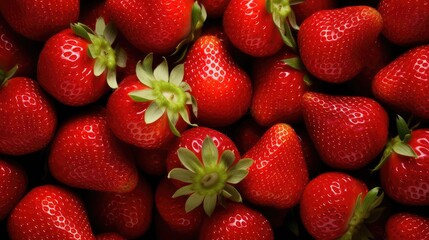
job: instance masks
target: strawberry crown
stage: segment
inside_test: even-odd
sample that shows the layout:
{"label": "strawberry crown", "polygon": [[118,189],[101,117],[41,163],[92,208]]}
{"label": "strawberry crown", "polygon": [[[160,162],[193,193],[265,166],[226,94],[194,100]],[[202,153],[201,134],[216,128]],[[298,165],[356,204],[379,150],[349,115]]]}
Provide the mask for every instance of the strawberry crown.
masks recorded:
{"label": "strawberry crown", "polygon": [[88,46],[88,55],[92,58],[96,60],[93,69],[94,75],[98,77],[102,74],[107,71],[107,83],[112,89],[116,89],[118,86],[116,76],[116,66],[123,68],[126,66],[126,59],[127,59],[125,51],[117,46],[114,50],[112,46],[117,36],[118,32],[116,28],[113,24],[106,24],[103,18],[99,17],[96,22],[95,31],[94,31],[84,24],[80,23],[71,24],[72,31],[78,36],[90,42]]}
{"label": "strawberry crown", "polygon": [[5,85],[9,79],[11,79],[17,71],[18,69],[18,65],[15,65],[13,68],[6,72],[5,72],[0,69],[0,87],[6,86]]}
{"label": "strawberry crown", "polygon": [[241,195],[233,185],[238,183],[244,179],[248,174],[249,167],[253,164],[253,160],[249,158],[243,158],[233,165],[235,156],[231,150],[225,150],[219,158],[218,150],[212,139],[207,136],[203,142],[201,151],[202,155],[202,161],[191,151],[186,148],[179,148],[177,152],[180,161],[185,168],[174,168],[168,174],[168,178],[175,179],[187,183],[187,185],[178,189],[172,196],[174,198],[181,196],[189,195],[185,205],[185,211],[189,212],[202,204],[205,212],[209,217],[213,213],[218,203],[222,204],[225,198],[237,202],[242,202]]}
{"label": "strawberry crown", "polygon": [[152,68],[153,60],[153,54],[148,54],[143,61],[138,61],[136,68],[136,73],[137,77],[141,83],[148,87],[147,89],[133,91],[128,94],[135,102],[151,102],[144,114],[144,120],[147,125],[156,121],[166,114],[168,119],[170,129],[174,135],[179,136],[181,135],[175,126],[179,119],[179,115],[188,125],[195,126],[190,121],[187,105],[191,105],[194,116],[197,116],[197,104],[195,98],[190,94],[191,88],[186,82],[183,82],[184,72],[184,64],[177,64],[169,74],[168,63],[164,57],[163,60],[155,69]]}

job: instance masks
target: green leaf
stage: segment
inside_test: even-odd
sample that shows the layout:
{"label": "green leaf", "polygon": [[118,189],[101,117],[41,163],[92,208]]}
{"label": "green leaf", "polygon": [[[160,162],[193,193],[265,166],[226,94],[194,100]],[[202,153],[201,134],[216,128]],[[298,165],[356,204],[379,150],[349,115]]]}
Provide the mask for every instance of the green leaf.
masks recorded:
{"label": "green leaf", "polygon": [[202,156],[203,162],[205,167],[213,166],[216,165],[216,164],[218,160],[218,150],[215,144],[212,139],[212,138],[207,136],[204,140],[202,146]]}
{"label": "green leaf", "polygon": [[196,124],[192,124],[190,121],[188,112],[186,108],[185,108],[181,110],[180,109],[179,113],[182,119],[189,125],[193,126],[197,126]]}
{"label": "green leaf", "polygon": [[[93,32],[87,26],[81,23],[74,23],[76,24],[71,24],[71,26],[70,26],[75,35],[76,35],[90,42],[92,42],[90,36],[89,37],[89,32]],[[88,31],[89,30],[91,31]]]}
{"label": "green leaf", "polygon": [[187,92],[192,90],[191,89],[188,83],[182,81],[179,85],[179,88],[180,86],[183,90],[183,91]]}
{"label": "green leaf", "polygon": [[392,153],[392,143],[389,141],[386,146],[382,156],[379,162],[371,171],[372,172],[379,170],[389,158]]}
{"label": "green leaf", "polygon": [[208,216],[211,216],[214,211],[216,207],[217,201],[217,196],[216,194],[212,194],[214,195],[205,196],[203,203],[203,206],[204,210]]}
{"label": "green leaf", "polygon": [[186,169],[178,168],[173,168],[168,174],[168,178],[174,179],[187,183],[193,183],[193,180],[196,174]]}
{"label": "green leaf", "polygon": [[242,158],[244,159],[240,159],[235,165],[231,167],[230,171],[237,170],[248,170],[254,162],[253,159],[249,158]]}
{"label": "green leaf", "polygon": [[191,211],[197,207],[200,206],[204,199],[204,196],[201,195],[197,193],[193,193],[187,200],[185,204],[185,210],[187,213]]}
{"label": "green leaf", "polygon": [[198,158],[193,152],[186,148],[179,148],[177,152],[178,156],[179,159],[183,166],[189,170],[195,173],[201,171],[199,170],[203,168],[203,166],[201,162]]}
{"label": "green leaf", "polygon": [[197,117],[198,110],[197,103],[196,99],[192,96],[191,97],[192,107],[192,111],[195,117]]}
{"label": "green leaf", "polygon": [[[224,191],[225,191],[231,196],[227,198],[235,202],[242,202],[242,198],[240,194],[236,188],[229,184],[225,184]],[[225,194],[224,196],[226,197]]]}
{"label": "green leaf", "polygon": [[397,115],[396,121],[397,129],[399,137],[402,141],[404,140],[406,135],[411,134],[411,130],[410,130],[406,121],[399,115]]}
{"label": "green leaf", "polygon": [[93,44],[89,44],[88,47],[88,55],[92,58],[97,58],[95,57],[99,55],[99,50],[98,52],[96,48]]}
{"label": "green leaf", "polygon": [[127,58],[126,51],[123,49],[118,47],[115,49],[116,55],[116,65],[122,68],[125,68],[126,66]]}
{"label": "green leaf", "polygon": [[102,36],[104,31],[106,27],[106,25],[104,20],[101,16],[100,18],[97,18],[95,28],[95,32],[98,36]]}
{"label": "green leaf", "polygon": [[107,72],[107,82],[110,88],[114,89],[118,88],[118,85],[116,75],[116,70],[114,69],[109,69]]}
{"label": "green leaf", "polygon": [[98,59],[95,62],[93,72],[94,70],[94,75],[98,77],[99,76],[106,70],[106,66],[102,60]]}
{"label": "green leaf", "polygon": [[156,97],[153,93],[153,90],[151,89],[145,89],[141,90],[137,90],[133,91],[128,94],[135,102],[145,102],[150,101],[156,99]]}
{"label": "green leaf", "polygon": [[225,167],[225,169],[228,169],[233,163],[235,159],[235,154],[230,150],[225,150],[222,154],[220,160],[220,161]]}
{"label": "green leaf", "polygon": [[173,194],[172,198],[174,198],[182,196],[189,195],[195,192],[196,191],[192,190],[192,185],[187,185],[185,186],[180,188]]}
{"label": "green leaf", "polygon": [[294,12],[292,11],[290,11],[288,16],[287,18],[289,23],[292,28],[298,31],[300,28],[297,23],[296,21],[296,17]]}
{"label": "green leaf", "polygon": [[301,59],[298,57],[294,57],[292,58],[288,58],[281,61],[285,63],[289,66],[297,70],[301,70],[303,69],[303,65]]}
{"label": "green leaf", "polygon": [[154,69],[153,74],[155,79],[158,80],[164,81],[168,82],[169,80],[169,75],[168,64],[165,58],[163,58],[163,61]]}
{"label": "green leaf", "polygon": [[3,72],[0,68],[0,87],[5,85],[7,81],[13,77],[17,71],[18,69],[18,65],[15,65],[14,67],[5,73],[6,72]]}
{"label": "green leaf", "polygon": [[228,171],[228,175],[227,182],[232,184],[236,184],[242,181],[248,174],[249,173],[248,170],[244,170],[238,169],[240,170],[236,170]]}
{"label": "green leaf", "polygon": [[406,143],[402,142],[398,142],[393,145],[393,151],[398,154],[403,156],[416,158],[418,157],[417,155],[410,145]]}
{"label": "green leaf", "polygon": [[177,86],[181,86],[180,85],[183,80],[184,74],[184,65],[182,64],[177,64],[172,70],[170,74],[170,83],[171,83]]}
{"label": "green leaf", "polygon": [[113,24],[108,24],[105,28],[103,34],[104,38],[107,40],[110,45],[114,42],[118,34],[118,32],[116,28]]}
{"label": "green leaf", "polygon": [[166,108],[164,107],[159,107],[159,106],[154,100],[148,107],[145,113],[144,120],[147,125],[156,121],[162,117],[166,110]]}
{"label": "green leaf", "polygon": [[181,135],[181,134],[176,127],[177,122],[179,117],[178,114],[172,111],[167,110],[167,114],[169,126],[170,129],[175,136],[180,137]]}
{"label": "green leaf", "polygon": [[137,78],[138,78],[140,82],[149,87],[152,87],[152,82],[150,82],[154,79],[152,74],[145,71],[145,69],[144,62],[139,61],[136,66],[136,72]]}

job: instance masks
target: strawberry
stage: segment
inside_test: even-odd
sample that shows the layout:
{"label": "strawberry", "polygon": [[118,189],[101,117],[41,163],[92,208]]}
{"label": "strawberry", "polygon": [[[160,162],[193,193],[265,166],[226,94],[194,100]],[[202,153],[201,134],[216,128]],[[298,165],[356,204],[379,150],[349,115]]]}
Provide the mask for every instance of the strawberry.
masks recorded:
{"label": "strawberry", "polygon": [[308,181],[308,172],[301,148],[300,142],[293,128],[287,124],[282,123],[271,126],[251,149],[244,154],[245,159],[250,158],[254,160],[254,164],[250,167],[248,176],[244,180],[239,183],[238,187],[244,198],[253,204],[283,209],[290,208],[299,203],[304,187]]}
{"label": "strawberry", "polygon": [[241,154],[243,154],[248,151],[252,147],[253,147],[265,132],[268,129],[259,125],[256,122],[250,115],[247,115],[241,119],[233,125],[231,136],[233,140]]}
{"label": "strawberry", "polygon": [[176,48],[186,44],[193,40],[205,21],[206,15],[204,8],[192,0],[175,0],[166,2],[154,0],[143,1],[133,0],[106,0],[107,8],[112,20],[118,27],[129,42],[141,51],[147,53],[151,52],[163,55],[174,52]]}
{"label": "strawberry", "polygon": [[24,194],[27,187],[28,181],[26,172],[19,166],[6,159],[0,158],[0,222],[7,217],[9,213],[15,206],[19,201]]}
{"label": "strawberry", "polygon": [[375,170],[381,169],[380,176],[382,186],[388,196],[400,203],[408,205],[429,206],[429,157],[428,153],[429,149],[429,129],[425,128],[410,130],[403,118],[398,116],[396,120],[398,132],[398,135],[390,140],[387,145],[380,162],[375,168]]}
{"label": "strawberry", "polygon": [[173,183],[168,178],[163,178],[158,184],[156,189],[155,200],[156,207],[160,217],[170,230],[174,232],[178,235],[184,235],[190,238],[196,238],[199,232],[204,215],[203,209],[199,208],[194,211],[189,212],[185,212],[184,206],[186,201],[186,197],[182,196],[183,197],[171,198],[177,189]]}
{"label": "strawberry", "polygon": [[304,226],[309,233],[316,239],[369,239],[363,237],[369,235],[368,231],[364,223],[372,221],[371,212],[375,215],[381,210],[375,208],[383,201],[383,193],[379,194],[380,188],[374,188],[369,191],[364,183],[357,179],[347,174],[339,172],[327,172],[317,176],[308,183],[304,190],[300,204],[300,215]]}
{"label": "strawberry", "polygon": [[163,146],[156,149],[146,149],[140,148],[136,149],[136,165],[143,173],[154,176],[162,176],[166,175],[166,161],[168,150],[168,146]]}
{"label": "strawberry", "polygon": [[83,112],[73,117],[68,119],[60,126],[56,135],[53,140],[49,155],[49,167],[52,174],[59,181],[73,187],[102,191],[128,192],[134,189],[138,180],[138,174],[135,166],[126,149],[123,144],[116,139],[110,130],[107,124],[105,108],[101,108],[95,109],[91,109],[91,112]]}
{"label": "strawberry", "polygon": [[34,188],[27,194],[23,198],[12,211],[7,223],[8,231],[10,238],[16,240],[31,240],[54,239],[73,240],[77,239],[88,240],[95,240],[88,218],[85,208],[80,198],[70,190],[54,185],[42,185]]}
{"label": "strawberry", "polygon": [[386,230],[387,238],[385,239],[392,240],[413,240],[417,239],[422,240],[429,240],[429,219],[422,216],[411,213],[405,212],[400,212],[390,217],[386,225]]}
{"label": "strawberry", "polygon": [[36,81],[25,77],[12,77],[17,67],[5,73],[0,70],[0,125],[3,126],[0,130],[0,154],[17,155],[22,155],[38,151],[47,146],[54,134],[57,123],[56,111],[51,101],[43,92]]}
{"label": "strawberry", "polygon": [[367,50],[371,48],[381,31],[383,26],[381,15],[374,8],[367,6],[353,6],[328,10],[321,10],[312,15],[301,24],[298,34],[298,44],[301,58],[307,70],[316,77],[324,81],[332,83],[339,83],[347,81],[353,78],[361,71],[365,64]]}
{"label": "strawberry", "polygon": [[429,68],[428,64],[429,58],[429,45],[423,45],[412,49],[411,49],[401,55],[379,71],[374,78],[372,85],[373,92],[376,98],[390,106],[394,110],[399,113],[403,113],[415,115],[417,117],[429,120],[429,99],[427,95],[429,88],[427,81],[429,81]]}
{"label": "strawberry", "polygon": [[334,0],[306,0],[302,2],[302,3],[291,6],[291,7],[295,14],[297,23],[300,24],[307,18],[311,16],[312,14],[322,10],[325,10],[338,8],[338,3]]}
{"label": "strawberry", "polygon": [[421,44],[425,43],[429,43],[429,33],[427,30],[429,27],[429,6],[425,0],[398,1],[392,0],[381,0],[377,8],[383,19],[383,35],[390,41],[397,45],[404,45],[408,46]]}
{"label": "strawberry", "polygon": [[198,109],[197,122],[206,126],[214,127],[225,126],[233,123],[243,116],[249,108],[252,94],[250,77],[234,62],[220,39],[213,35],[209,35],[198,38],[189,51],[185,59],[184,66],[184,81],[190,85],[193,94],[198,104]]}
{"label": "strawberry", "polygon": [[242,204],[236,203],[230,203],[224,208],[220,208],[209,218],[204,219],[200,232],[199,240],[221,239],[228,240],[243,239],[254,240],[265,239],[270,240],[274,239],[273,231],[267,219],[260,213]]}
{"label": "strawberry", "polygon": [[[215,130],[203,127],[198,127],[187,130],[172,148],[167,159],[168,178],[178,180],[187,184],[183,186],[181,182],[172,182],[177,186],[182,186],[173,195],[174,198],[182,196],[189,195],[185,205],[186,212],[190,212],[201,204],[203,204],[204,211],[210,216],[216,208],[217,203],[223,204],[226,199],[236,202],[242,202],[241,195],[234,186],[247,176],[248,172],[248,168],[252,165],[253,160],[248,158],[238,160],[240,155],[234,143],[224,134]],[[183,165],[186,169],[182,168]]]}
{"label": "strawberry", "polygon": [[144,235],[148,229],[152,219],[152,215],[153,195],[152,190],[147,181],[144,177],[140,177],[140,180],[137,186],[133,191],[126,193],[98,192],[90,192],[87,197],[87,204],[90,214],[92,223],[101,231],[113,231],[126,238],[127,239],[135,239]]}
{"label": "strawberry", "polygon": [[138,63],[136,69],[136,74],[126,77],[120,84],[118,89],[111,94],[107,102],[108,118],[109,125],[115,135],[122,140],[138,147],[149,149],[156,149],[173,139],[174,135],[179,137],[181,132],[187,127],[186,123],[191,125],[189,118],[190,104],[194,114],[197,115],[197,108],[195,99],[190,94],[191,89],[187,83],[183,81],[184,69],[183,64],[177,64],[169,74],[168,65],[166,58],[152,71],[153,54],[148,54],[143,61]]}
{"label": "strawberry", "polygon": [[338,96],[312,92],[306,92],[303,97],[303,112],[306,128],[321,158],[325,163],[334,168],[341,169],[354,170],[362,168],[375,158],[383,149],[387,141],[388,127],[388,117],[386,111],[375,101],[369,98],[364,97],[346,96]]}
{"label": "strawberry", "polygon": [[47,40],[39,56],[37,70],[37,75],[39,83],[46,91],[63,104],[73,106],[80,106],[95,102],[109,90],[109,85],[112,89],[117,87],[116,78],[116,66],[124,67],[126,60],[125,52],[118,48],[114,50],[111,46],[116,37],[117,32],[113,24],[105,25],[104,19],[100,18],[97,22],[95,32],[85,25],[79,23],[71,25],[71,29],[64,30],[56,34]]}
{"label": "strawberry", "polygon": [[155,223],[154,221],[156,238],[158,240],[168,240],[172,239],[179,240],[188,240],[197,239],[198,236],[194,236],[185,234],[180,232],[178,232],[167,224],[159,215],[160,214],[156,214],[155,217]]}
{"label": "strawberry", "polygon": [[301,70],[296,69],[284,61],[295,61],[299,58],[288,50],[280,52],[274,56],[256,60],[253,66],[254,72],[253,77],[254,85],[252,101],[250,109],[252,116],[259,125],[266,126],[271,126],[277,123],[285,122],[292,123],[297,122],[302,119],[302,113],[301,100],[302,96],[308,89],[304,79],[305,73]]}
{"label": "strawberry", "polygon": [[223,16],[223,24],[225,32],[232,44],[245,53],[255,57],[259,57],[272,55],[279,51],[284,44],[292,48],[296,49],[296,44],[289,25],[290,24],[296,29],[298,29],[290,5],[296,4],[299,1],[263,0],[244,0],[231,0],[226,9]]}
{"label": "strawberry", "polygon": [[96,236],[96,240],[126,240],[126,238],[125,238],[120,235],[116,233],[101,233],[103,234],[99,234]]}
{"label": "strawberry", "polygon": [[231,0],[199,0],[199,1],[204,7],[207,13],[207,16],[213,18],[215,18],[222,17],[230,1]]}
{"label": "strawberry", "polygon": [[70,23],[77,21],[80,10],[80,0],[46,0],[42,1],[34,0],[13,0],[9,1],[0,1],[0,9],[1,13],[5,19],[14,30],[15,31],[30,39],[40,41],[44,41],[56,33],[68,27]]}

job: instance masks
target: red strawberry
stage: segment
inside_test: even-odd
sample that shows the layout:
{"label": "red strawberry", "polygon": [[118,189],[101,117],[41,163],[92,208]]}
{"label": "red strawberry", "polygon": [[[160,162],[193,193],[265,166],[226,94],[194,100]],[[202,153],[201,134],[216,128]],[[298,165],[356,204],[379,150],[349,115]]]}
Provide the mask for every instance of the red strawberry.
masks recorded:
{"label": "red strawberry", "polygon": [[166,162],[167,154],[169,149],[169,145],[154,149],[146,149],[140,148],[136,149],[136,164],[139,169],[146,174],[154,176],[162,176],[166,175]]}
{"label": "red strawberry", "polygon": [[292,12],[290,5],[294,4],[296,1],[255,0],[231,0],[226,9],[223,16],[223,24],[226,35],[236,47],[247,54],[257,57],[273,55],[281,49],[284,44],[295,49],[296,45],[290,28],[289,23],[295,28],[298,28],[295,22],[294,14]]}
{"label": "red strawberry", "polygon": [[199,0],[199,1],[204,7],[207,13],[208,17],[216,18],[217,17],[222,17],[230,1],[231,0]]}
{"label": "red strawberry", "polygon": [[250,109],[253,117],[258,124],[265,126],[271,126],[277,123],[286,122],[291,123],[296,122],[302,119],[302,112],[301,99],[303,94],[307,91],[308,87],[305,82],[304,78],[305,74],[302,70],[295,69],[295,66],[291,66],[284,61],[299,61],[298,57],[289,51],[281,51],[280,53],[270,57],[256,60],[253,67],[254,71],[253,77],[254,85],[252,101]]}
{"label": "red strawberry", "polygon": [[273,231],[267,219],[260,213],[242,204],[236,203],[229,203],[225,208],[219,207],[211,217],[204,219],[200,232],[199,240],[210,240],[215,239],[232,240],[239,239],[256,240],[265,239],[270,240],[274,239]]}
{"label": "red strawberry", "polygon": [[374,8],[367,6],[353,6],[348,7],[319,11],[307,18],[301,25],[298,34],[298,44],[302,61],[309,72],[319,79],[332,83],[340,83],[351,79],[357,75],[365,65],[367,51],[374,45],[375,41],[380,33],[383,25],[381,15]]}
{"label": "red strawberry", "polygon": [[429,45],[423,45],[409,50],[397,58],[385,67],[380,70],[374,78],[372,88],[375,97],[387,104],[397,112],[409,113],[421,118],[429,120],[429,99],[426,94],[429,90],[429,84],[426,83],[429,81]]}
{"label": "red strawberry", "polygon": [[412,205],[429,206],[429,128],[410,130],[407,125],[404,119],[398,116],[397,120],[398,136],[390,140],[387,145],[382,158],[379,164],[375,169],[381,168],[380,178],[382,186],[388,196],[400,203],[408,205]]}
{"label": "red strawberry", "polygon": [[205,11],[198,3],[191,0],[175,0],[166,2],[155,0],[140,1],[136,0],[107,0],[106,4],[112,20],[118,27],[130,43],[143,52],[147,53],[152,52],[163,55],[172,53],[179,44],[183,44],[194,39],[196,33],[202,26],[205,19]]}
{"label": "red strawberry", "polygon": [[16,69],[15,68],[6,73],[0,71],[0,125],[4,127],[0,127],[0,154],[17,155],[22,155],[34,152],[40,150],[46,146],[52,138],[57,124],[57,119],[56,112],[51,102],[42,91],[36,81],[29,78],[21,77],[11,77]]}
{"label": "red strawberry", "polygon": [[56,179],[70,186],[75,187],[101,191],[128,192],[134,189],[138,180],[138,174],[134,163],[126,151],[123,144],[116,139],[110,130],[107,124],[105,109],[100,108],[98,109],[92,109],[91,112],[85,112],[69,119],[60,126],[51,146],[49,157],[49,167],[52,174]]}
{"label": "red strawberry", "polygon": [[0,222],[7,217],[9,213],[15,206],[19,201],[24,194],[26,189],[28,180],[26,174],[22,168],[11,162],[7,160],[0,158]]}
{"label": "red strawberry", "polygon": [[316,239],[353,239],[368,239],[363,237],[368,235],[368,231],[363,224],[366,221],[371,221],[371,210],[374,214],[379,211],[376,207],[383,201],[383,194],[379,195],[379,188],[375,188],[368,192],[366,185],[362,182],[344,173],[336,172],[326,172],[311,180],[305,188],[300,204],[300,215],[304,226],[309,233]]}
{"label": "red strawberry", "polygon": [[34,0],[11,0],[9,1],[0,1],[0,9],[1,13],[6,20],[15,31],[32,40],[44,41],[56,33],[68,27],[70,23],[77,21],[80,9],[80,0],[46,0],[42,1]]}
{"label": "red strawberry", "polygon": [[334,0],[306,0],[301,3],[292,6],[292,8],[295,14],[296,18],[298,24],[301,24],[305,19],[309,17],[313,14],[319,11],[323,10],[334,9],[338,7],[338,3]]}
{"label": "red strawberry", "polygon": [[303,97],[303,102],[304,116],[306,128],[322,160],[330,166],[339,169],[355,170],[363,167],[375,158],[382,150],[387,142],[388,126],[388,117],[386,111],[375,101],[369,98],[364,97],[344,96],[337,96],[311,92],[307,92]]}
{"label": "red strawberry", "polygon": [[172,198],[172,197],[177,189],[173,183],[168,178],[163,178],[159,183],[156,190],[155,199],[156,207],[160,217],[165,224],[168,225],[168,229],[174,232],[178,235],[184,235],[190,238],[196,238],[199,232],[204,215],[203,209],[199,208],[193,211],[187,213],[184,208],[187,198],[182,196],[183,197]]}
{"label": "red strawberry", "polygon": [[160,214],[156,214],[155,217],[155,221],[154,223],[155,227],[156,239],[159,240],[169,240],[173,239],[178,240],[189,240],[196,239],[196,237],[194,236],[185,234],[178,232],[167,224],[159,215]]}
{"label": "red strawberry", "polygon": [[[215,130],[203,127],[197,127],[185,131],[183,135],[172,148],[167,159],[168,177],[189,184],[184,186],[179,182],[172,182],[177,186],[182,186],[174,193],[173,197],[177,197],[189,195],[184,207],[186,212],[190,212],[201,204],[203,204],[204,211],[210,216],[215,209],[218,202],[222,204],[227,199],[237,202],[243,201],[240,194],[234,186],[247,176],[249,166],[253,163],[252,159],[239,159],[240,154],[232,140],[222,133]],[[187,169],[182,168],[183,166]]]}
{"label": "red strawberry", "polygon": [[404,212],[400,212],[390,217],[387,223],[386,228],[387,240],[415,240],[417,239],[422,240],[429,240],[429,219],[415,214]]}
{"label": "red strawberry", "polygon": [[89,193],[87,204],[89,209],[92,222],[98,229],[105,232],[108,231],[113,231],[128,239],[135,239],[144,235],[147,231],[151,223],[152,217],[153,193],[147,181],[141,176],[139,183],[135,189],[128,193],[93,192]]}
{"label": "red strawberry", "polygon": [[239,189],[243,193],[243,198],[254,204],[284,209],[293,207],[299,202],[303,190],[308,181],[308,173],[299,139],[294,130],[288,125],[283,123],[274,125],[267,130],[261,138],[249,151],[244,154],[245,158],[250,158],[254,160],[254,164],[250,167],[248,176],[238,185]]}
{"label": "red strawberry", "polygon": [[213,35],[200,37],[193,45],[186,57],[184,64],[185,71],[184,80],[190,85],[193,94],[198,104],[198,110],[197,121],[206,126],[216,127],[229,125],[236,121],[244,115],[249,108],[252,94],[251,82],[248,76],[234,61],[226,50],[221,40]]}
{"label": "red strawberry", "polygon": [[255,120],[249,115],[248,115],[241,119],[235,124],[233,126],[232,138],[237,147],[241,154],[243,154],[248,151],[252,147],[253,147],[265,132],[268,129],[257,124]]}
{"label": "red strawberry", "polygon": [[96,236],[96,240],[126,240],[126,238],[125,238],[120,235],[116,233],[102,233],[104,234],[100,234]]}
{"label": "red strawberry", "polygon": [[125,67],[126,57],[124,51],[118,48],[114,50],[111,45],[116,37],[117,32],[113,25],[105,25],[104,21],[101,17],[98,21],[95,32],[84,25],[79,23],[72,25],[71,29],[64,30],[56,34],[47,40],[39,56],[37,74],[39,82],[44,89],[61,103],[72,106],[82,106],[96,101],[109,90],[109,85],[112,89],[117,87],[116,78],[116,66]]}
{"label": "red strawberry", "polygon": [[394,0],[381,0],[377,8],[383,19],[383,35],[392,42],[398,45],[415,45],[425,43],[429,43],[429,33],[427,30],[429,27],[429,6],[425,0],[396,1]]}
{"label": "red strawberry", "polygon": [[13,210],[8,220],[8,232],[11,239],[18,240],[44,240],[53,239],[74,240],[78,239],[87,240],[95,240],[88,218],[85,208],[80,198],[75,194],[69,190],[53,185],[44,185],[33,188],[18,204]]}
{"label": "red strawberry", "polygon": [[125,78],[120,84],[119,88],[109,96],[107,105],[109,126],[117,137],[126,142],[141,148],[152,149],[156,149],[160,147],[173,139],[174,135],[179,136],[182,131],[187,127],[186,123],[191,124],[189,118],[189,109],[188,105],[192,105],[192,110],[195,115],[197,111],[195,99],[190,94],[190,88],[188,84],[182,81],[184,72],[183,64],[179,64],[172,69],[171,73],[169,73],[167,61],[164,59],[162,63],[152,70],[153,55],[149,53],[141,63],[137,64],[136,75],[132,75]]}

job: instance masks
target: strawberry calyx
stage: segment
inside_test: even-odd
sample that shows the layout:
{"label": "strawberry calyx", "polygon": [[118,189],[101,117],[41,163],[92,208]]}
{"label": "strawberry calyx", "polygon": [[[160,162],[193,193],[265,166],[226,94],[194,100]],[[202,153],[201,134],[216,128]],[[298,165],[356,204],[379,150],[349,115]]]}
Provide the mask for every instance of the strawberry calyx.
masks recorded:
{"label": "strawberry calyx", "polygon": [[297,50],[297,45],[293,35],[290,27],[296,30],[299,30],[299,27],[296,21],[296,18],[291,6],[292,5],[298,4],[303,2],[303,0],[266,0],[266,8],[268,12],[272,14],[273,21],[279,32],[281,36],[284,43],[296,52]]}
{"label": "strawberry calyx", "polygon": [[84,24],[80,23],[71,24],[72,31],[78,36],[90,42],[88,46],[88,55],[92,58],[96,60],[93,69],[94,75],[98,77],[106,71],[107,71],[107,83],[112,89],[116,89],[118,86],[116,76],[116,66],[124,68],[126,64],[126,53],[122,48],[116,47],[114,50],[112,46],[117,36],[118,32],[116,28],[113,24],[106,24],[103,18],[99,17],[96,22],[95,31],[94,31]]}
{"label": "strawberry calyx", "polygon": [[231,150],[225,150],[219,158],[218,150],[215,144],[211,138],[207,136],[203,142],[201,151],[202,155],[202,161],[191,151],[186,148],[179,148],[177,153],[180,161],[186,169],[180,168],[174,168],[168,174],[168,178],[175,179],[189,184],[180,188],[173,194],[173,198],[181,196],[189,195],[185,205],[185,211],[189,212],[202,204],[205,212],[209,217],[213,213],[218,203],[222,204],[225,198],[235,202],[242,202],[242,198],[239,192],[233,185],[238,183],[244,179],[248,174],[249,167],[253,164],[253,160],[249,158],[244,158],[233,164],[235,156]]}
{"label": "strawberry calyx", "polygon": [[371,189],[362,200],[362,194],[359,194],[357,198],[356,203],[353,214],[349,222],[347,230],[345,234],[337,239],[340,240],[365,239],[372,239],[374,238],[370,232],[365,225],[365,223],[372,223],[376,221],[379,217],[384,209],[385,208],[378,208],[382,201],[383,201],[384,193],[382,192],[380,187],[376,187]]}
{"label": "strawberry calyx", "polygon": [[[295,57],[285,59],[281,60],[290,67],[296,70],[303,71],[305,71],[305,67],[300,57],[297,56]],[[313,84],[308,73],[305,72],[303,78],[303,80],[307,86],[311,86]]]}
{"label": "strawberry calyx", "polygon": [[411,137],[412,129],[418,126],[417,125],[410,128],[408,124],[401,116],[397,115],[396,122],[397,129],[398,135],[390,140],[387,144],[384,151],[380,161],[376,167],[372,171],[379,170],[382,166],[387,160],[393,152],[402,156],[414,158],[418,157],[413,149],[408,143]]}
{"label": "strawberry calyx", "polygon": [[168,63],[164,57],[163,60],[155,69],[152,68],[153,60],[153,54],[149,53],[144,60],[137,63],[136,70],[137,77],[141,83],[148,87],[147,89],[133,91],[128,94],[135,102],[151,102],[144,114],[144,120],[147,125],[154,122],[161,118],[165,114],[167,114],[170,129],[175,136],[180,136],[180,132],[175,127],[180,115],[180,117],[188,124],[195,127],[190,121],[187,105],[191,105],[194,116],[197,116],[197,104],[195,98],[190,94],[191,88],[186,82],[183,82],[184,72],[184,64],[177,64],[169,74]]}
{"label": "strawberry calyx", "polygon": [[13,68],[6,72],[5,72],[0,69],[0,87],[1,87],[5,86],[8,80],[12,78],[17,71],[18,69],[18,65],[15,65]]}

